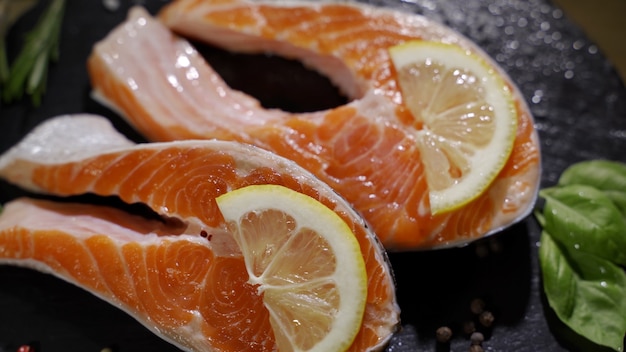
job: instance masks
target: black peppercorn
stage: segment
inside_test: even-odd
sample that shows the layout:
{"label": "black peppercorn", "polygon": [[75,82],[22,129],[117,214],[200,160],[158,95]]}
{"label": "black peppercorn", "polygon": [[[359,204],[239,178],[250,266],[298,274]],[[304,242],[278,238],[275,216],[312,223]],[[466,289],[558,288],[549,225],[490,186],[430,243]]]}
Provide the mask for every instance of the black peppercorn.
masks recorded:
{"label": "black peppercorn", "polygon": [[484,350],[481,345],[473,344],[472,344],[469,349],[470,352],[484,352]]}
{"label": "black peppercorn", "polygon": [[475,247],[475,252],[478,258],[484,258],[488,256],[489,252],[488,248],[485,244],[481,243],[477,243]]}
{"label": "black peppercorn", "polygon": [[495,238],[491,238],[489,241],[489,248],[491,251],[492,252],[497,254],[502,252],[503,248],[502,244],[500,240]]}
{"label": "black peppercorn", "polygon": [[494,317],[492,313],[489,311],[485,311],[479,315],[479,322],[485,327],[491,327],[494,321]]}
{"label": "black peppercorn", "polygon": [[472,300],[470,306],[471,312],[474,314],[478,315],[482,313],[483,313],[485,307],[485,303],[482,299],[478,298]]}
{"label": "black peppercorn", "polygon": [[475,323],[471,320],[469,321],[464,322],[463,326],[463,330],[466,335],[470,335],[476,331]]}
{"label": "black peppercorn", "polygon": [[482,333],[478,332],[473,332],[470,338],[471,344],[476,345],[481,345],[484,340],[484,337]]}
{"label": "black peppercorn", "polygon": [[445,343],[449,342],[449,341],[452,336],[452,332],[450,328],[446,326],[442,326],[436,330],[436,338],[438,342]]}

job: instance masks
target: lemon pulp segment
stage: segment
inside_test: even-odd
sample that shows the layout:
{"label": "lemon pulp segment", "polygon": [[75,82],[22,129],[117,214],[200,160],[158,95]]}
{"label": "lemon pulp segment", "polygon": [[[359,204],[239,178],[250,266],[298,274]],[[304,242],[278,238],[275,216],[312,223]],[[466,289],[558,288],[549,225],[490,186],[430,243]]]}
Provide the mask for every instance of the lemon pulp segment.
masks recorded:
{"label": "lemon pulp segment", "polygon": [[257,286],[270,315],[270,320],[279,350],[322,351],[341,351],[349,347],[360,329],[367,295],[367,276],[363,257],[358,243],[351,230],[341,217],[315,199],[282,186],[272,185],[249,186],[226,193],[216,199],[221,212],[241,249],[249,276],[249,283]]}
{"label": "lemon pulp segment", "polygon": [[456,45],[423,41],[410,41],[390,48],[389,53],[395,68],[404,103],[415,119],[415,136],[417,145],[420,150],[428,184],[431,213],[436,214],[454,210],[472,201],[485,191],[505,165],[512,151],[517,129],[517,115],[511,91],[499,71],[475,54]]}

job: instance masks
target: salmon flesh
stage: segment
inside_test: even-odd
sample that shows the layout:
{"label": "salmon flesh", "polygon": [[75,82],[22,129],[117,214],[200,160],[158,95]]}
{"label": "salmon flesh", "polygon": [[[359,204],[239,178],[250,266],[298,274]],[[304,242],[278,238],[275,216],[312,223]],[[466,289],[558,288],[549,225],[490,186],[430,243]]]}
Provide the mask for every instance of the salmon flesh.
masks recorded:
{"label": "salmon flesh", "polygon": [[[378,350],[385,346],[399,325],[399,313],[392,273],[383,247],[357,212],[332,189],[292,161],[255,147],[235,142],[201,140],[135,144],[114,130],[106,118],[88,115],[54,117],[46,121],[0,157],[0,177],[35,194],[54,195],[56,200],[20,198],[7,203],[0,217],[0,263],[21,266],[52,274],[84,289],[128,313],[156,334],[185,351],[272,351],[276,348],[267,310],[254,285],[248,283],[248,277],[243,258],[216,205],[215,198],[231,190],[254,184],[275,184],[284,186],[315,198],[337,213],[350,226],[358,241],[364,258],[368,280],[367,301],[362,325],[350,351]],[[61,201],[61,197],[86,195],[100,196],[99,205]],[[112,196],[129,207],[105,205]],[[142,212],[130,205],[142,205]]]}
{"label": "salmon flesh", "polygon": [[[150,141],[166,141],[196,139],[232,140],[257,146],[292,160],[312,173],[346,198],[368,221],[388,251],[406,251],[460,246],[501,230],[522,219],[531,212],[538,190],[541,170],[538,137],[530,111],[516,86],[493,60],[468,39],[449,28],[416,14],[348,2],[220,0],[178,0],[167,5],[155,18],[140,7],[132,9],[127,19],[94,47],[87,64],[95,98],[116,111]],[[480,56],[502,75],[514,94],[518,123],[518,128],[512,152],[507,163],[486,191],[475,200],[454,211],[433,215],[430,210],[428,186],[416,139],[417,132],[424,127],[415,122],[403,102],[387,48],[414,39],[456,44]],[[320,111],[297,113],[265,108],[253,97],[229,87],[190,43],[188,38],[234,52],[274,54],[297,60],[328,77],[351,100],[344,105]]]}

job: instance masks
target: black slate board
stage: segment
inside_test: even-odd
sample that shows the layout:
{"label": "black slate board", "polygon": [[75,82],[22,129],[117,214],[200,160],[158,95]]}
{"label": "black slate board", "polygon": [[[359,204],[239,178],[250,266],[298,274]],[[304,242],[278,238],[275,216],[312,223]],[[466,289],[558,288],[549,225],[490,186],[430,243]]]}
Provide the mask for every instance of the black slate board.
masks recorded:
{"label": "black slate board", "polygon": [[[371,3],[419,13],[448,25],[469,37],[497,60],[519,86],[534,114],[541,141],[543,164],[542,186],[552,185],[567,166],[578,161],[599,158],[626,161],[626,91],[616,72],[597,47],[548,0],[405,0],[372,0]],[[497,235],[462,248],[430,252],[390,254],[397,278],[398,296],[402,310],[403,330],[392,339],[387,351],[469,351],[469,339],[461,332],[463,323],[472,318],[469,308],[471,299],[483,298],[496,318],[493,328],[485,331],[486,340],[483,344],[486,351],[603,351],[574,335],[556,320],[543,297],[537,255],[540,229],[534,218],[530,217]],[[39,351],[99,351],[107,346],[116,351],[176,351],[173,347],[159,339],[122,312],[79,289],[51,276],[20,268],[0,266],[0,352],[15,351],[21,344],[31,344]],[[88,112],[109,116],[118,129],[137,141],[143,140],[119,118],[90,99],[85,62],[93,44],[124,20],[129,5],[143,4],[154,14],[166,1],[126,1],[115,11],[107,10],[101,1],[69,0],[63,29],[60,62],[52,66],[49,77],[49,89],[42,106],[34,109],[27,100],[9,105],[0,105],[0,151],[6,150],[43,119],[66,113]],[[210,48],[202,48],[207,57],[233,86],[251,92],[267,106],[277,106],[288,110],[313,109],[340,104],[342,100],[324,79],[306,72],[294,63],[264,56],[250,57],[232,55]],[[37,9],[17,23],[9,37],[9,50],[15,51],[21,34],[37,19]],[[272,89],[254,90],[238,63],[251,61],[263,67],[253,81],[271,85]],[[330,93],[312,101],[299,99],[310,92],[288,90],[301,80]],[[456,334],[449,345],[438,344],[434,339],[435,331],[441,325],[450,326]],[[0,203],[23,194],[20,190],[0,182]],[[265,96],[260,92],[281,92]]]}

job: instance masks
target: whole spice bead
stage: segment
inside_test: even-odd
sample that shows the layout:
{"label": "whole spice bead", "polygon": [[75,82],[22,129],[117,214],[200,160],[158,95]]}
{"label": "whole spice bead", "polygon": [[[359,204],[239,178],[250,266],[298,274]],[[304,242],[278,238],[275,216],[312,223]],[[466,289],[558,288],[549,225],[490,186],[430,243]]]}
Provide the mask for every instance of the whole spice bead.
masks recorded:
{"label": "whole spice bead", "polygon": [[445,326],[438,328],[436,331],[436,338],[438,342],[445,343],[449,342],[452,336],[452,332],[450,328],[446,326]]}
{"label": "whole spice bead", "polygon": [[493,238],[489,240],[489,248],[491,251],[492,252],[497,254],[502,252],[503,248],[502,244],[500,240],[495,238]]}
{"label": "whole spice bead", "polygon": [[494,317],[492,313],[489,311],[485,311],[479,315],[479,322],[485,327],[491,327],[494,321]]}
{"label": "whole spice bead", "polygon": [[489,252],[488,247],[484,244],[480,243],[475,246],[475,250],[476,256],[480,258],[484,258],[488,256]]}
{"label": "whole spice bead", "polygon": [[469,349],[470,352],[484,352],[484,350],[482,346],[481,345],[473,344],[472,344]]}
{"label": "whole spice bead", "polygon": [[482,333],[478,332],[473,332],[470,338],[471,344],[476,345],[481,345],[484,340],[484,336]]}
{"label": "whole spice bead", "polygon": [[483,313],[485,307],[485,303],[482,299],[479,298],[473,299],[470,304],[470,309],[472,313],[478,315],[482,313]]}
{"label": "whole spice bead", "polygon": [[466,335],[470,335],[476,331],[475,323],[473,321],[469,320],[470,321],[465,321],[463,324],[463,330]]}

